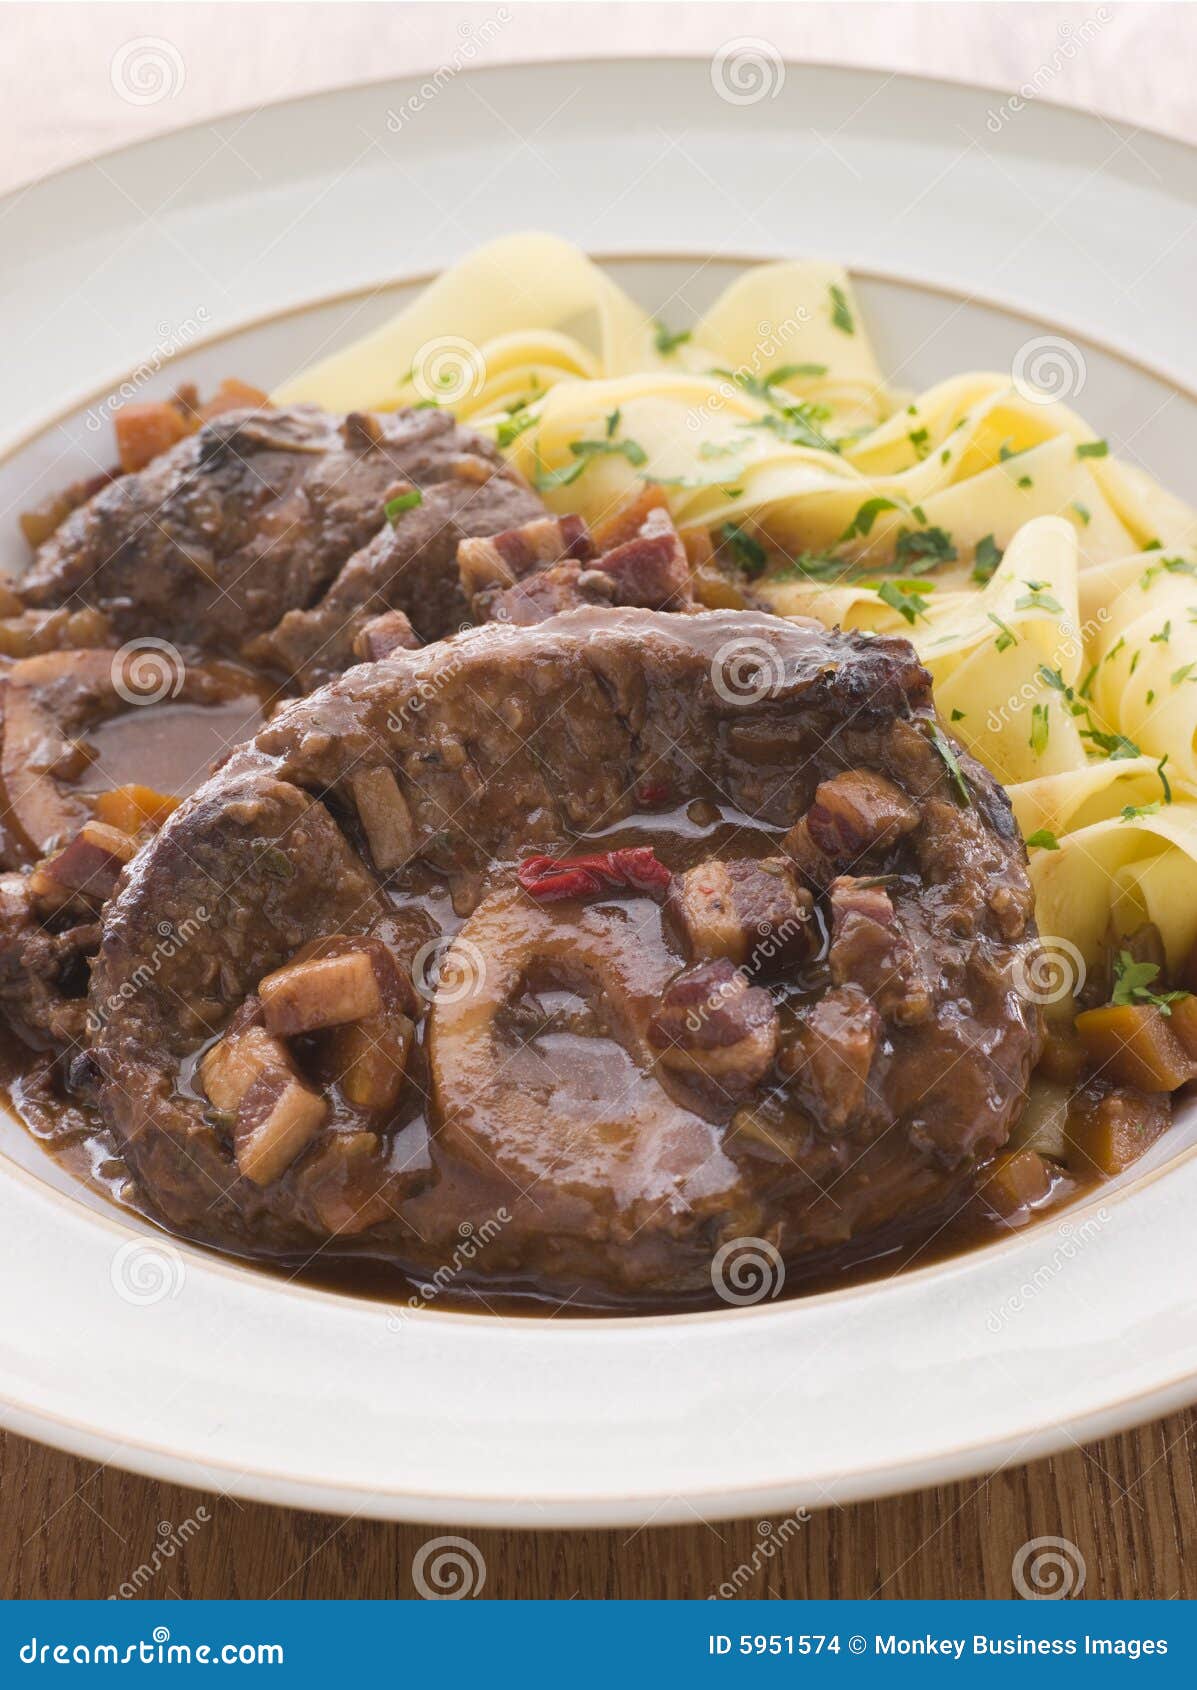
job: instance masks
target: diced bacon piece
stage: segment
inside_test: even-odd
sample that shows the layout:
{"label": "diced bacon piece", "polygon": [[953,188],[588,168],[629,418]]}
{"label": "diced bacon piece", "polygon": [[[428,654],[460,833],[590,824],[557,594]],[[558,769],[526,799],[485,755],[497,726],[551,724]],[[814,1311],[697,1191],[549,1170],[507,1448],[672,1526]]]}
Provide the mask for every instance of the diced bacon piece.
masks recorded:
{"label": "diced bacon piece", "polygon": [[668,517],[667,501],[662,488],[645,482],[635,495],[594,526],[593,531],[594,543],[600,554],[621,545],[637,536],[650,513],[663,509]]}
{"label": "diced bacon piece", "polygon": [[882,1024],[877,1010],[858,985],[834,987],[800,1016],[784,1043],[778,1061],[782,1072],[796,1079],[799,1097],[816,1117],[838,1131],[866,1107],[868,1078]]}
{"label": "diced bacon piece", "polygon": [[506,622],[518,626],[534,625],[564,611],[588,605],[612,605],[618,597],[614,580],[597,566],[584,567],[575,562],[565,562],[532,574],[508,587],[486,589],[475,596],[471,609],[478,621]]}
{"label": "diced bacon piece", "polygon": [[89,898],[103,900],[110,896],[124,867],[138,851],[137,841],[129,835],[100,821],[88,821],[70,843],[42,866],[46,874],[59,885]]}
{"label": "diced bacon piece", "polygon": [[155,458],[172,447],[189,432],[185,418],[173,404],[161,402],[137,402],[122,406],[115,414],[114,426],[121,469],[125,473],[134,473],[144,468]]}
{"label": "diced bacon piece", "polygon": [[385,873],[402,866],[411,856],[415,848],[415,828],[409,807],[392,770],[384,764],[351,774],[349,784],[375,867]]}
{"label": "diced bacon piece", "polygon": [[597,565],[615,580],[620,603],[651,609],[679,608],[691,604],[690,571],[685,549],[667,510],[660,508],[651,511],[634,537],[602,555]]}
{"label": "diced bacon piece", "polygon": [[914,829],[921,819],[918,807],[895,783],[869,770],[851,770],[825,780],[816,790],[813,804],[786,837],[782,848],[819,884],[825,884],[829,866],[836,871],[849,868],[872,850],[888,848]]}
{"label": "diced bacon piece", "polygon": [[932,994],[916,952],[899,921],[886,889],[845,876],[832,882],[830,893],[832,934],[827,963],[835,985],[857,985],[870,997],[882,1014],[901,1025],[917,1025],[929,1019],[933,1009]]}
{"label": "diced bacon piece", "polygon": [[765,1076],[777,1054],[778,1017],[770,995],[764,988],[751,986],[743,973],[724,957],[686,969],[667,986],[660,1008],[649,1024],[649,1043],[658,1054],[658,1061],[680,1077],[707,1082],[718,1092],[734,1097],[753,1090]]}
{"label": "diced bacon piece", "polygon": [[288,1037],[356,1021],[378,1013],[383,1004],[373,958],[366,950],[345,950],[339,954],[320,956],[287,965],[263,978],[258,989],[267,1029],[278,1036]]}
{"label": "diced bacon piece", "polygon": [[363,625],[353,640],[353,653],[362,662],[375,662],[383,660],[397,650],[420,649],[421,643],[408,618],[401,610],[390,610],[375,617]]}
{"label": "diced bacon piece", "polygon": [[547,516],[491,537],[469,537],[458,543],[457,560],[462,587],[467,599],[488,586],[508,586],[532,572],[566,560],[586,561],[594,556],[594,547],[586,524],[579,516],[567,515],[558,518]]}
{"label": "diced bacon piece", "polygon": [[798,885],[792,865],[779,857],[761,860],[707,861],[688,871],[675,881],[669,905],[693,958],[724,958],[756,970],[776,960],[793,961],[812,955],[820,943],[810,892]]}

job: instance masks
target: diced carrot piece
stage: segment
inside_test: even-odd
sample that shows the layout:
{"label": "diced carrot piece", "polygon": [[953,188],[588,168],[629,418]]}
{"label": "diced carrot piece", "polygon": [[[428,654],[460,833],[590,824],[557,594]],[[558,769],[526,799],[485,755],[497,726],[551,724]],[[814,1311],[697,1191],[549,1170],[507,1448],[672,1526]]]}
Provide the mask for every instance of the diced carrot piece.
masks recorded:
{"label": "diced carrot piece", "polygon": [[196,412],[201,421],[206,421],[229,410],[247,408],[261,408],[269,405],[268,395],[258,388],[234,378],[225,378],[211,398],[199,405]]}
{"label": "diced carrot piece", "polygon": [[983,1198],[1002,1215],[1011,1215],[1046,1198],[1051,1190],[1051,1176],[1043,1157],[1033,1150],[1024,1149],[999,1159],[986,1176],[982,1189]]}
{"label": "diced carrot piece", "polygon": [[1080,1175],[1094,1170],[1112,1178],[1134,1163],[1161,1135],[1171,1123],[1171,1098],[1166,1094],[1145,1094],[1132,1088],[1116,1088],[1094,1096],[1082,1091],[1074,1100],[1068,1115],[1066,1135],[1070,1151],[1069,1165]]}
{"label": "diced carrot piece", "polygon": [[1174,1034],[1190,1058],[1197,1064],[1197,996],[1190,994],[1174,1000],[1170,1006],[1169,1028]]}
{"label": "diced carrot piece", "polygon": [[137,834],[145,826],[160,827],[180,804],[180,798],[160,793],[147,786],[132,783],[103,792],[95,799],[94,810],[98,820],[131,835]]}
{"label": "diced carrot piece", "polygon": [[1148,1092],[1172,1092],[1197,1074],[1197,1065],[1172,1030],[1167,1019],[1155,1005],[1137,1004],[1133,1005],[1109,1005],[1077,1015],[1075,1025],[1092,1067],[1104,1078]]}
{"label": "diced carrot piece", "polygon": [[1086,1046],[1071,1025],[1055,1023],[1048,1026],[1037,1071],[1046,1078],[1064,1085],[1077,1085],[1081,1078],[1086,1064]]}
{"label": "diced carrot piece", "polygon": [[126,473],[133,473],[146,467],[152,460],[184,438],[188,431],[185,419],[173,405],[163,402],[140,402],[123,406],[115,414],[114,426],[121,468]]}

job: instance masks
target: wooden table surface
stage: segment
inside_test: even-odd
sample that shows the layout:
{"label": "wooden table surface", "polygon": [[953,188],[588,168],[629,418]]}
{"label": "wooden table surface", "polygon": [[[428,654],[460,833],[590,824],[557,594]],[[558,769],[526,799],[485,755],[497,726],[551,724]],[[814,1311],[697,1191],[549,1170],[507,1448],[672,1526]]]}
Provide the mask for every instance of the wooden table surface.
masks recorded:
{"label": "wooden table surface", "polygon": [[[704,1597],[723,1588],[748,1597],[1004,1597],[1015,1593],[1012,1568],[1025,1545],[1041,1537],[1065,1539],[1070,1582],[1087,1597],[1197,1597],[1197,1566],[1183,1552],[1197,1537],[1197,1414],[1189,1412],[1103,1443],[950,1487],[819,1514],[806,1521],[711,1523],[635,1532],[467,1532],[485,1566],[487,1597]],[[460,5],[311,6],[9,5],[0,34],[0,190],[85,155],[170,127],[322,86],[433,68],[450,54],[464,11]],[[1191,79],[1196,16],[1189,5],[934,5],[796,6],[519,5],[512,2],[507,21],[492,50],[496,60],[655,51],[711,52],[730,36],[764,36],[788,57],[878,65],[1016,87],[1030,81],[1048,96],[1197,139]],[[353,1597],[414,1596],[413,1559],[439,1528],[402,1527],[281,1510],[155,1483],[8,1436],[0,1438],[0,1596],[11,1597]],[[180,50],[187,74],[169,98],[139,107],[117,97],[109,67],[122,44],[144,37],[166,38]],[[1091,17],[1083,51],[1063,51]]]}

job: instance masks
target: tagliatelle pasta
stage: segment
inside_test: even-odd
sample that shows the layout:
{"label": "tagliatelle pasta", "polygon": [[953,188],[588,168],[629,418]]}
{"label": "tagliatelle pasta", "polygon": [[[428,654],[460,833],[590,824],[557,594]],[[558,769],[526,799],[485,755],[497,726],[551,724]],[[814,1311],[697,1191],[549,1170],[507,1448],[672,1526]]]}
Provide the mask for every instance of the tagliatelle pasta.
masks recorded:
{"label": "tagliatelle pasta", "polygon": [[933,675],[943,725],[1007,785],[1030,848],[1041,929],[1095,960],[1108,930],[1155,922],[1176,965],[1197,939],[1197,515],[1135,466],[1121,463],[1070,408],[1001,372],[961,373],[911,398],[885,385],[847,273],[825,263],[766,263],[745,273],[686,334],[658,324],[576,248],[544,234],[496,240],[453,268],[381,329],[283,384],[278,401],[310,400],[334,410],[441,402],[493,437],[553,508],[599,522],[646,480],[655,481],[683,535],[705,538],[746,595],[781,615],[909,637]]}

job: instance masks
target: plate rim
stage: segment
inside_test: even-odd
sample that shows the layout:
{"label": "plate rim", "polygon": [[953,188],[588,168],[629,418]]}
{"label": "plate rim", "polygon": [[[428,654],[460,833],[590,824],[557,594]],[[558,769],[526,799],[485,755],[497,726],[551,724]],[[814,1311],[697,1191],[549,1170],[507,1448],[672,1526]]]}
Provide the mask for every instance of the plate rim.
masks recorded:
{"label": "plate rim", "polygon": [[[344,1512],[343,1499],[351,1493],[356,1512],[394,1519],[452,1519],[481,1524],[567,1525],[644,1523],[647,1504],[661,1501],[650,1517],[661,1522],[691,1518],[690,1499],[701,1501],[709,1518],[736,1517],[762,1497],[775,1507],[807,1497],[804,1487],[820,1486],[823,1506],[940,1484],[983,1469],[982,1456],[1017,1443],[1019,1465],[1053,1451],[1075,1438],[1107,1434],[1193,1400],[1197,1375],[1196,1365],[1169,1379],[1056,1422],[906,1460],[844,1470],[828,1481],[788,1477],[746,1490],[727,1485],[668,1492],[553,1494],[548,1501],[398,1489],[388,1481],[360,1489],[333,1478],[238,1468],[232,1492],[292,1506]],[[46,1441],[172,1482],[196,1485],[219,1464],[194,1453],[180,1453],[144,1440],[110,1449],[112,1434],[79,1421],[20,1404],[6,1394],[0,1398],[0,1421],[29,1437],[49,1429]],[[648,1331],[655,1323],[743,1322],[749,1312],[782,1323],[812,1305],[876,1294],[880,1287],[897,1291],[913,1281],[967,1272],[976,1257],[1013,1253],[1029,1234],[1019,1233],[974,1253],[915,1269],[892,1280],[835,1289],[785,1303],[678,1315],[611,1317],[602,1325]],[[0,198],[0,214],[12,201],[101,161],[161,146],[165,141],[252,113],[282,115],[315,101],[419,82],[419,75],[386,77],[317,90],[183,125],[66,165],[24,183]],[[849,273],[962,299],[1076,335],[1108,354],[1196,398],[1195,383],[1076,323],[1055,323],[1028,304],[928,281],[924,276],[853,264]],[[291,316],[398,285],[419,285],[421,277],[390,275],[383,280],[322,294],[228,324],[189,342],[162,363]],[[468,77],[518,70],[536,72],[675,63],[710,64],[710,54],[509,61],[470,69]],[[840,71],[851,77],[955,88],[982,95],[1010,91],[953,78],[883,72],[866,66],[786,59],[787,68]],[[4,1153],[4,1166],[43,1197],[53,1198],[86,1223],[98,1222],[127,1238],[136,1236],[114,1207],[111,1213],[85,1209],[73,1196],[46,1183]],[[10,458],[64,418],[124,379],[121,374],[39,418],[0,445],[0,459]],[[1170,143],[1192,161],[1197,145],[1181,138],[1052,101],[1033,102],[1076,120]],[[1121,1201],[1197,1157],[1197,1144],[1150,1172],[1065,1212],[1078,1219],[1112,1200]],[[595,254],[596,263],[702,258],[693,251],[623,251]],[[160,1236],[221,1273],[247,1278],[247,1269],[161,1232]],[[284,1282],[271,1289],[360,1308],[364,1299]],[[493,1318],[427,1308],[419,1318],[430,1323],[493,1322]],[[720,253],[728,263],[759,263],[761,257]],[[577,1329],[595,1322],[568,1318],[552,1325]]]}

